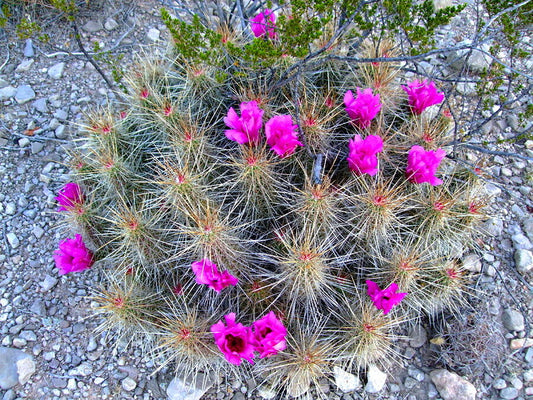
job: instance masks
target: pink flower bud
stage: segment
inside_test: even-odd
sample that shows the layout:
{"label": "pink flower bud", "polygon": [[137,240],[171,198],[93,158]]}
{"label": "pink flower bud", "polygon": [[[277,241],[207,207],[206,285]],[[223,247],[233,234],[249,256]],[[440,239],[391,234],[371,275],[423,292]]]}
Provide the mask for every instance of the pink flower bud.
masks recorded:
{"label": "pink flower bud", "polygon": [[378,161],[377,154],[383,150],[383,142],[380,136],[374,135],[369,135],[363,140],[360,135],[355,135],[354,139],[349,141],[349,154],[347,159],[349,167],[356,175],[367,174],[373,177],[378,171]]}
{"label": "pink flower bud", "polygon": [[80,234],[76,234],[75,239],[67,238],[59,243],[59,249],[54,252],[54,257],[56,266],[59,270],[59,274],[62,275],[72,272],[79,272],[90,268],[93,263],[93,255],[86,247]]}
{"label": "pink flower bud", "polygon": [[444,150],[440,149],[433,151],[426,151],[422,146],[415,145],[410,150],[408,156],[408,162],[406,172],[407,178],[414,183],[422,183],[427,182],[434,186],[442,184],[442,180],[436,177],[435,175],[440,163],[447,153]]}
{"label": "pink flower bud", "polygon": [[426,78],[424,81],[415,80],[402,87],[408,95],[408,101],[413,113],[420,114],[428,107],[441,103],[444,99],[444,95],[442,92],[438,92],[434,82],[428,82]]}
{"label": "pink flower bud", "polygon": [[379,94],[374,96],[371,88],[364,89],[362,92],[358,87],[357,90],[357,97],[354,98],[352,92],[349,90],[345,93],[344,102],[348,114],[353,121],[359,128],[364,129],[370,126],[371,122],[379,112],[382,107]]}
{"label": "pink flower bud", "polygon": [[212,325],[210,329],[214,336],[215,343],[223,354],[228,362],[235,365],[239,365],[242,363],[242,359],[246,359],[253,365],[254,352],[253,339],[251,329],[235,321],[236,316],[235,312],[225,315],[226,326],[221,320],[217,323]]}
{"label": "pink flower bud", "polygon": [[196,276],[196,282],[199,284],[204,284],[215,290],[217,292],[219,292],[228,286],[235,286],[238,282],[238,278],[234,277],[226,270],[222,272],[219,271],[217,265],[205,257],[204,259],[192,263],[191,267]]}
{"label": "pink flower bud", "polygon": [[230,108],[227,115],[224,119],[225,124],[232,129],[226,130],[225,134],[227,138],[240,144],[250,143],[248,142],[258,143],[260,139],[260,132],[262,125],[263,110],[259,108],[256,101],[252,101],[248,102],[244,102],[240,104],[241,117],[239,117],[233,108]]}
{"label": "pink flower bud", "polygon": [[283,158],[293,154],[297,146],[304,146],[297,138],[298,134],[297,131],[298,125],[293,125],[292,117],[289,115],[280,115],[271,118],[265,125],[265,134],[267,139],[267,143],[270,145],[272,150],[279,156]]}
{"label": "pink flower bud", "polygon": [[277,37],[276,28],[275,21],[276,23],[276,16],[270,9],[266,9],[251,19],[251,29],[255,37],[263,37],[267,34],[270,39],[274,39]]}
{"label": "pink flower bud", "polygon": [[377,309],[383,310],[383,313],[386,314],[390,312],[393,307],[400,303],[407,294],[408,293],[397,293],[398,287],[397,283],[392,283],[388,288],[381,290],[378,285],[374,282],[366,279],[367,289],[367,293],[371,299]]}

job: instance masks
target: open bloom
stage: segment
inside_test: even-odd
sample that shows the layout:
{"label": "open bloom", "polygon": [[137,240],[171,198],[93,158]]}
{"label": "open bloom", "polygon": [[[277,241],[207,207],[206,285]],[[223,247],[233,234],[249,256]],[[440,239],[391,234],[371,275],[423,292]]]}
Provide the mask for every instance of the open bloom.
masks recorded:
{"label": "open bloom", "polygon": [[442,180],[436,177],[435,175],[440,163],[447,153],[443,150],[439,149],[432,151],[426,151],[422,146],[415,145],[410,150],[408,156],[408,162],[406,172],[407,177],[411,182],[418,183],[422,183],[427,182],[434,186],[442,184]]}
{"label": "open bloom", "polygon": [[251,101],[249,102],[242,102],[240,105],[241,117],[239,117],[233,108],[230,108],[227,115],[224,119],[225,124],[232,129],[224,131],[227,138],[240,144],[244,144],[249,142],[256,143],[258,142],[260,137],[259,135],[262,124],[263,111],[258,106],[256,101]]}
{"label": "open bloom", "polygon": [[353,93],[349,90],[345,93],[344,102],[348,114],[353,121],[359,128],[364,129],[370,126],[371,122],[379,112],[382,107],[379,94],[375,95],[374,96],[371,88],[364,89],[362,92],[358,87],[357,90],[357,95],[354,99]]}
{"label": "open bloom", "polygon": [[287,330],[281,321],[276,317],[275,313],[272,311],[265,315],[264,317],[253,323],[255,346],[255,350],[260,353],[260,358],[268,357],[276,354],[280,351],[286,350],[286,342],[285,338],[287,334]]}
{"label": "open bloom", "polygon": [[214,339],[216,344],[224,355],[227,361],[235,365],[240,365],[243,359],[247,360],[253,365],[254,352],[253,339],[251,329],[235,321],[236,315],[235,313],[231,313],[224,316],[226,323],[226,325],[221,321],[211,326],[210,330],[214,334]]}
{"label": "open bloom", "polygon": [[377,154],[383,150],[383,142],[380,136],[374,135],[369,135],[363,140],[360,135],[355,135],[354,139],[349,141],[349,154],[347,158],[349,167],[353,172],[359,175],[364,174],[368,174],[373,177],[378,172],[378,161]]}
{"label": "open bloom", "polygon": [[59,249],[54,252],[54,257],[56,266],[59,270],[59,274],[62,275],[72,272],[79,272],[90,268],[93,263],[93,255],[86,247],[80,234],[76,234],[74,239],[68,238],[59,243]]}
{"label": "open bloom", "polygon": [[374,281],[366,280],[367,289],[367,293],[371,299],[377,309],[383,310],[383,313],[386,314],[390,312],[393,307],[400,303],[407,294],[408,293],[397,293],[398,287],[397,283],[392,283],[388,288],[381,290],[378,285]]}
{"label": "open bloom", "polygon": [[233,286],[238,283],[238,278],[234,277],[226,270],[222,272],[219,271],[217,265],[205,257],[204,259],[192,263],[191,267],[196,276],[196,282],[199,284],[206,284],[211,288],[218,292],[230,285]]}
{"label": "open bloom", "polygon": [[275,23],[276,21],[276,15],[270,9],[266,9],[251,19],[251,29],[255,37],[262,37],[268,34],[269,39],[275,39],[277,35],[275,31],[276,27]]}
{"label": "open bloom", "polygon": [[426,78],[424,81],[415,80],[402,87],[408,95],[408,101],[412,111],[416,114],[420,114],[428,107],[441,103],[444,99],[444,95],[442,92],[438,92],[434,82],[428,82]]}
{"label": "open bloom", "polygon": [[59,203],[60,207],[59,206],[58,211],[63,211],[72,210],[80,207],[84,202],[84,197],[81,190],[80,186],[76,183],[72,182],[65,184],[63,188],[59,191],[58,196],[54,199]]}
{"label": "open bloom", "polygon": [[281,157],[285,157],[293,154],[297,146],[304,146],[297,138],[298,133],[297,132],[298,125],[293,125],[292,117],[289,115],[279,115],[271,118],[265,125],[265,134],[267,139],[267,143],[270,145],[272,150]]}

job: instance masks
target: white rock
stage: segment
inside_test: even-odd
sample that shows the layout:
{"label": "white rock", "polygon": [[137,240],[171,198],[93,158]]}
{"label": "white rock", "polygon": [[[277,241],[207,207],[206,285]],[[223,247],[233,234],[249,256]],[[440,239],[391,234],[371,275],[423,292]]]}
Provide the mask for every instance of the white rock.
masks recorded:
{"label": "white rock", "polygon": [[34,57],[34,51],[32,43],[32,39],[27,39],[25,43],[24,50],[24,56],[27,57]]}
{"label": "white rock", "polygon": [[46,292],[50,290],[57,284],[58,280],[58,279],[53,277],[49,275],[46,275],[44,281],[40,282],[39,285],[41,286],[42,290],[42,292]]}
{"label": "white rock", "polygon": [[464,257],[462,261],[463,263],[463,267],[467,270],[471,272],[478,273],[481,271],[482,265],[481,261],[477,255],[475,254],[469,254]]}
{"label": "white rock", "polygon": [[103,29],[103,27],[100,21],[95,21],[89,20],[82,28],[82,29],[88,32],[94,33],[99,31]]}
{"label": "white rock", "polygon": [[168,400],[199,400],[212,385],[214,383],[206,375],[199,373],[193,386],[190,382],[185,381],[176,376],[170,383],[167,388],[167,392]]}
{"label": "white rock", "polygon": [[91,375],[93,371],[93,369],[92,365],[86,362],[85,362],[72,369],[68,372],[69,375],[76,376],[83,376],[85,377]]}
{"label": "white rock", "polygon": [[65,66],[65,62],[61,62],[54,65],[48,69],[48,75],[53,79],[59,79],[62,77]]}
{"label": "white rock", "polygon": [[335,381],[335,383],[340,390],[345,393],[351,392],[361,388],[361,383],[359,377],[345,371],[337,366],[334,366],[333,370]]}
{"label": "white rock", "polygon": [[31,67],[34,62],[34,60],[32,59],[25,59],[19,64],[15,70],[17,72],[27,72]]}
{"label": "white rock", "polygon": [[530,250],[533,246],[528,238],[524,235],[520,233],[512,236],[511,238],[513,242],[515,250],[516,249],[523,249]]}
{"label": "white rock", "polygon": [[44,232],[44,228],[43,230],[40,226],[36,225],[35,227],[34,225],[33,232],[32,230],[34,236],[38,239],[39,239],[43,236]]}
{"label": "white rock", "polygon": [[520,249],[515,251],[514,258],[518,271],[524,274],[530,272],[533,268],[533,254],[530,250]]}
{"label": "white rock", "polygon": [[8,215],[14,215],[16,212],[16,205],[14,202],[10,202],[6,204],[5,209],[5,213]]}
{"label": "white rock", "polygon": [[137,383],[132,378],[128,377],[127,377],[122,380],[122,388],[126,391],[132,391],[137,387]]}
{"label": "white rock", "polygon": [[47,99],[45,98],[42,98],[35,100],[32,105],[38,111],[42,113],[47,113],[49,110],[47,104]]}
{"label": "white rock", "polygon": [[452,0],[433,0],[433,4],[436,11],[437,11],[444,8],[452,6],[453,4]]}
{"label": "white rock", "polygon": [[430,376],[438,391],[443,400],[475,400],[477,391],[475,387],[470,383],[456,374],[443,369],[431,371]]}
{"label": "white rock", "polygon": [[257,394],[262,398],[266,400],[271,400],[275,398],[277,394],[277,392],[270,387],[266,386],[260,386],[257,390]]}
{"label": "white rock", "polygon": [[367,378],[368,380],[364,390],[369,393],[377,393],[383,389],[385,385],[387,377],[387,374],[383,372],[375,365],[371,365],[368,369],[367,374]]}
{"label": "white rock", "polygon": [[33,89],[28,85],[22,85],[17,88],[17,90],[15,94],[15,100],[16,100],[18,104],[24,104],[34,99],[36,95]]}
{"label": "white rock", "polygon": [[7,86],[1,89],[0,90],[0,101],[8,100],[9,99],[13,97],[14,97],[17,92],[17,88],[16,88],[12,86]]}
{"label": "white rock", "polygon": [[18,247],[20,244],[20,242],[18,238],[15,233],[11,232],[10,232],[6,234],[7,239],[11,247],[14,249],[18,248]]}
{"label": "white rock", "polygon": [[150,28],[147,34],[147,36],[151,41],[155,42],[159,41],[160,33],[160,32],[158,29],[154,28]]}
{"label": "white rock", "polygon": [[19,147],[23,148],[28,147],[31,143],[29,139],[27,138],[22,138],[18,140]]}
{"label": "white rock", "polygon": [[28,382],[31,376],[36,370],[36,365],[31,357],[27,357],[20,360],[16,362],[19,384],[23,385]]}
{"label": "white rock", "polygon": [[104,27],[107,31],[111,31],[117,28],[119,25],[117,22],[117,21],[110,17],[110,18],[107,19],[104,25]]}

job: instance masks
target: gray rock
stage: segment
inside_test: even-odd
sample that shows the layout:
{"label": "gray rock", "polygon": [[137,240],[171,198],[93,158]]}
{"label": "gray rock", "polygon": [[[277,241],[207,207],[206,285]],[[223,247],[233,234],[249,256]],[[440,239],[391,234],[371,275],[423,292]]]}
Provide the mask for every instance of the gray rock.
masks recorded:
{"label": "gray rock", "polygon": [[492,386],[493,386],[493,388],[500,390],[507,387],[507,384],[505,380],[501,378],[495,380]]}
{"label": "gray rock", "polygon": [[477,391],[475,387],[469,382],[457,375],[444,369],[430,371],[430,377],[443,400],[475,400]]}
{"label": "gray rock", "polygon": [[5,209],[5,214],[10,215],[15,215],[16,213],[16,205],[14,202],[10,202],[6,204]]}
{"label": "gray rock", "polygon": [[34,60],[32,59],[25,59],[19,64],[15,70],[15,72],[28,72],[34,62]]}
{"label": "gray rock", "polygon": [[110,17],[111,18],[107,18],[106,23],[105,21],[104,27],[107,31],[111,31],[117,28],[119,25],[117,22],[117,21]]}
{"label": "gray rock", "polygon": [[513,309],[508,308],[503,311],[502,316],[502,322],[506,329],[510,331],[522,331],[525,329],[524,322],[524,318],[522,314],[518,311]]}
{"label": "gray rock", "polygon": [[59,139],[66,139],[67,137],[67,135],[65,131],[65,125],[59,125],[55,130],[55,137]]}
{"label": "gray rock", "polygon": [[507,400],[511,400],[515,399],[519,396],[519,392],[516,388],[512,387],[508,387],[503,389],[500,391],[500,397],[503,399]]}
{"label": "gray rock", "polygon": [[48,129],[53,130],[55,130],[60,124],[57,118],[52,118],[49,123],[48,125]]}
{"label": "gray rock", "polygon": [[533,240],[533,218],[528,218],[523,222],[524,226],[524,230],[530,241]]}
{"label": "gray rock", "polygon": [[38,284],[42,287],[42,292],[46,292],[50,290],[57,284],[58,280],[58,279],[49,275],[46,275],[43,281]]}
{"label": "gray rock", "polygon": [[34,236],[38,239],[40,239],[43,235],[44,233],[44,229],[37,225],[35,225],[32,232]]}
{"label": "gray rock", "polygon": [[15,96],[15,100],[16,100],[18,104],[24,104],[34,99],[36,95],[33,89],[28,85],[22,85],[17,88],[17,90]]}
{"label": "gray rock", "polygon": [[368,380],[364,390],[369,393],[377,393],[383,389],[385,385],[387,377],[387,374],[381,371],[377,366],[372,364],[367,371],[367,378]]}
{"label": "gray rock", "polygon": [[481,226],[481,230],[491,236],[496,237],[501,235],[503,231],[503,222],[501,219],[495,218],[490,218],[490,219],[484,222]]}
{"label": "gray rock", "polygon": [[33,331],[29,330],[25,330],[21,332],[20,332],[19,336],[23,339],[27,341],[36,341],[37,339],[36,335]]}
{"label": "gray rock", "polygon": [[189,382],[183,380],[176,376],[170,383],[167,388],[167,392],[168,400],[199,400],[213,384],[212,380],[206,374],[199,373],[195,382],[194,381],[194,386]]}
{"label": "gray rock", "polygon": [[521,234],[516,234],[511,237],[515,249],[523,249],[530,250],[533,246],[529,240],[526,236],[520,233]]}
{"label": "gray rock", "polygon": [[533,253],[528,250],[520,249],[515,251],[514,258],[518,271],[523,274],[527,274],[529,272],[533,269]]}
{"label": "gray rock", "polygon": [[32,39],[27,39],[25,42],[24,50],[23,52],[25,57],[34,57],[34,51],[32,41]]}
{"label": "gray rock", "polygon": [[18,248],[20,244],[20,242],[17,236],[14,232],[10,232],[6,234],[6,237],[11,247],[14,249]]}
{"label": "gray rock", "polygon": [[93,368],[91,364],[87,362],[85,362],[72,369],[68,372],[69,375],[76,376],[81,376],[86,377],[91,375],[93,371]]}
{"label": "gray rock", "polygon": [[452,0],[433,0],[433,4],[436,11],[437,9],[437,11],[444,8],[452,6],[453,4]]}
{"label": "gray rock", "polygon": [[84,25],[83,25],[82,29],[86,31],[91,33],[95,33],[102,30],[104,28],[103,27],[100,21],[96,21],[90,20]]}
{"label": "gray rock", "polygon": [[0,90],[0,101],[8,100],[9,99],[15,96],[17,92],[17,88],[16,88],[12,86],[7,86],[1,89]]}
{"label": "gray rock", "polygon": [[49,111],[47,104],[47,99],[45,98],[41,98],[36,100],[32,104],[34,108],[41,113],[48,113]]}
{"label": "gray rock", "polygon": [[151,41],[155,42],[159,41],[160,33],[160,32],[158,29],[154,28],[150,28],[147,34],[147,36]]}
{"label": "gray rock", "polygon": [[41,142],[32,142],[31,145],[31,150],[32,154],[37,154],[42,151],[45,146],[45,143]]}
{"label": "gray rock", "polygon": [[53,79],[59,79],[62,77],[65,65],[65,62],[61,62],[54,65],[48,69],[48,75]]}
{"label": "gray rock", "polygon": [[68,118],[68,112],[62,109],[59,109],[54,112],[53,116],[59,120],[67,120]]}
{"label": "gray rock", "polygon": [[35,300],[30,307],[30,311],[35,314],[41,316],[45,316],[46,314],[46,308],[42,300],[43,299],[37,299]]}
{"label": "gray rock", "polygon": [[24,384],[28,381],[31,376],[35,371],[35,363],[30,355],[27,354],[20,350],[4,347],[0,347],[0,387],[5,390],[15,386],[17,383]]}
{"label": "gray rock", "polygon": [[418,348],[423,346],[427,341],[427,333],[425,329],[420,325],[417,325],[411,329],[409,333],[409,345],[414,348]]}
{"label": "gray rock", "polygon": [[352,392],[362,387],[359,377],[346,371],[342,369],[337,366],[334,366],[333,371],[335,383],[340,390],[344,393]]}
{"label": "gray rock", "polygon": [[533,369],[527,369],[523,374],[523,378],[526,383],[529,383],[533,381]]}
{"label": "gray rock", "polygon": [[457,90],[460,94],[465,95],[470,95],[475,93],[476,91],[476,84],[473,82],[461,82],[456,85]]}
{"label": "gray rock", "polygon": [[0,78],[0,88],[4,88],[8,86],[9,86],[9,82],[8,81],[1,77]]}
{"label": "gray rock", "polygon": [[475,254],[469,254],[464,257],[462,261],[463,263],[463,267],[467,270],[471,272],[478,273],[481,271],[482,265],[481,261],[477,255]]}
{"label": "gray rock", "polygon": [[129,377],[127,377],[123,379],[121,384],[122,388],[126,391],[134,391],[137,386],[137,382],[131,378]]}
{"label": "gray rock", "polygon": [[264,385],[257,387],[257,394],[262,398],[266,400],[271,400],[275,398],[277,394],[277,392],[272,388],[268,386]]}

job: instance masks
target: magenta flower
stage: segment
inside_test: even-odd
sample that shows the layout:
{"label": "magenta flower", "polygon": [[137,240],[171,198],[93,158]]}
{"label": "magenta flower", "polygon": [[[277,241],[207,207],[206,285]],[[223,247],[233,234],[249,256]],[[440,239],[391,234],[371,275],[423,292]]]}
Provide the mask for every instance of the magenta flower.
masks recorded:
{"label": "magenta flower", "polygon": [[241,117],[239,117],[233,108],[230,108],[227,115],[224,119],[225,124],[232,129],[226,130],[225,134],[227,138],[240,144],[244,144],[249,142],[256,143],[258,142],[260,138],[259,133],[262,126],[262,121],[263,111],[258,106],[256,101],[252,101],[248,102],[242,102],[240,105]]}
{"label": "magenta flower", "polygon": [[408,95],[408,101],[412,111],[416,114],[420,114],[428,107],[441,103],[444,99],[444,95],[442,92],[438,92],[434,82],[428,82],[426,78],[424,81],[415,80],[402,87]]}
{"label": "magenta flower", "polygon": [[414,183],[422,183],[427,182],[434,186],[442,184],[442,180],[436,177],[435,175],[440,163],[447,153],[444,150],[440,149],[433,151],[426,151],[422,146],[415,145],[410,150],[408,156],[408,160],[406,172],[407,178]]}
{"label": "magenta flower", "polygon": [[251,19],[251,29],[255,37],[264,37],[268,32],[268,36],[270,39],[274,39],[278,36],[275,31],[276,27],[275,23],[276,21],[276,15],[270,9],[266,9]]}
{"label": "magenta flower", "polygon": [[382,291],[374,281],[366,280],[367,289],[367,293],[371,299],[377,309],[383,310],[383,312],[385,315],[389,313],[393,307],[400,303],[407,294],[408,293],[397,293],[398,287],[397,283],[393,283],[387,288]]}
{"label": "magenta flower", "polygon": [[364,129],[371,125],[371,121],[379,112],[381,109],[380,95],[378,94],[374,96],[371,88],[364,89],[362,92],[358,87],[357,90],[357,95],[354,99],[352,92],[349,90],[345,93],[344,102],[348,114],[353,121],[359,128]]}
{"label": "magenta flower", "polygon": [[196,282],[199,284],[204,284],[218,292],[230,285],[235,286],[238,282],[238,278],[234,277],[226,270],[222,272],[219,271],[217,265],[205,257],[204,259],[192,263],[191,267],[196,276]]}
{"label": "magenta flower", "polygon": [[269,357],[276,354],[280,351],[286,350],[286,342],[285,338],[287,334],[287,330],[281,321],[276,317],[275,313],[272,311],[265,315],[264,317],[253,323],[255,346],[255,350],[260,353],[260,358]]}
{"label": "magenta flower", "polygon": [[280,115],[271,118],[265,125],[265,134],[267,139],[267,143],[270,145],[272,150],[276,152],[277,155],[283,158],[293,154],[297,146],[304,146],[297,138],[298,133],[297,132],[298,125],[293,125],[292,117],[289,115]]}
{"label": "magenta flower", "polygon": [[80,234],[76,234],[75,239],[67,238],[59,243],[59,249],[54,252],[54,257],[56,266],[59,270],[59,274],[62,275],[72,272],[79,272],[90,268],[93,263],[93,255],[86,247]]}
{"label": "magenta flower", "polygon": [[58,196],[54,198],[60,205],[57,211],[67,211],[78,208],[84,203],[84,197],[81,190],[80,186],[76,183],[71,182],[66,184],[65,184],[63,188],[59,191]]}
{"label": "magenta flower", "polygon": [[365,174],[365,173],[374,176],[378,171],[378,161],[377,154],[383,150],[383,142],[380,136],[374,135],[369,135],[363,140],[360,135],[355,135],[354,139],[349,141],[349,154],[347,158],[349,167],[352,171],[358,175]]}
{"label": "magenta flower", "polygon": [[254,352],[253,339],[251,329],[242,325],[243,324],[235,322],[236,313],[231,313],[224,316],[226,322],[226,326],[221,320],[217,323],[212,325],[210,329],[214,336],[214,339],[216,344],[224,355],[227,361],[235,365],[240,365],[243,359],[247,360],[253,365]]}

